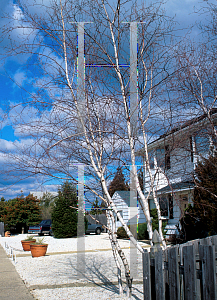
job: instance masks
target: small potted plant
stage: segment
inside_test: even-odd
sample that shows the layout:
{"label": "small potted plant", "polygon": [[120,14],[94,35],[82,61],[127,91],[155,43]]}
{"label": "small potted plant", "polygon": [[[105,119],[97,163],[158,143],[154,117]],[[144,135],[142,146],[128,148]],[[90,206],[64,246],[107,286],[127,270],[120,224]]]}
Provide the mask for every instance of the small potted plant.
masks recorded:
{"label": "small potted plant", "polygon": [[30,244],[30,249],[32,256],[32,257],[36,257],[45,256],[47,250],[48,244],[44,243],[44,238],[39,239],[35,242]]}
{"label": "small potted plant", "polygon": [[24,251],[30,251],[30,244],[35,242],[36,240],[31,236],[26,236],[28,237],[24,240],[21,240],[22,246]]}
{"label": "small potted plant", "polygon": [[5,237],[10,237],[10,231],[6,231],[5,233]]}

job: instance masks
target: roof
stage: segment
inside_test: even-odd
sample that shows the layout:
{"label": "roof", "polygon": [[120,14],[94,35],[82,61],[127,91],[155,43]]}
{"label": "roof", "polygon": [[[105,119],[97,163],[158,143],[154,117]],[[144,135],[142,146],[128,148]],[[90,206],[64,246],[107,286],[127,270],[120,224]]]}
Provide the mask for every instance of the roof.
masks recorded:
{"label": "roof", "polygon": [[130,206],[130,191],[116,191],[112,197],[113,200],[117,199],[117,195],[115,194],[118,194],[119,195],[121,199],[123,199],[125,203],[129,206]]}
{"label": "roof", "polygon": [[[192,119],[185,122],[183,124],[172,129],[166,133],[160,136],[159,138],[152,142],[152,143],[163,138],[183,129],[194,124],[198,123],[198,122],[203,120],[207,118],[207,114],[204,114],[198,117],[192,118]],[[217,108],[213,108],[210,113],[210,115],[217,114]]]}
{"label": "roof", "polygon": [[[185,129],[190,126],[198,123],[203,120],[206,120],[207,118],[207,114],[203,114],[203,115],[193,118],[183,123],[182,125],[175,127],[164,134],[159,136],[159,137],[154,140],[148,144],[148,147],[150,147],[157,142],[166,138],[175,133],[177,133],[182,130]],[[210,115],[216,115],[212,118],[217,118],[217,108],[213,108],[210,112]],[[138,153],[135,154],[139,155],[142,153],[144,148],[143,148],[136,152]]]}
{"label": "roof", "polygon": [[158,190],[157,192],[159,195],[159,193],[163,194],[164,193],[168,193],[172,191],[175,192],[189,189],[193,189],[195,186],[196,185],[192,182],[180,182],[178,183],[174,183],[170,185],[165,186],[165,187]]}

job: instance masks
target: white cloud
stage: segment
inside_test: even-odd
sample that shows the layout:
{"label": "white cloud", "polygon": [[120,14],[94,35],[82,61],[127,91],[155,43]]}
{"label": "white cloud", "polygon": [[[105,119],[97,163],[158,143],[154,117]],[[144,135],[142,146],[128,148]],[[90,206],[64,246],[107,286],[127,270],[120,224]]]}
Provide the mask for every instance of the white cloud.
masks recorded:
{"label": "white cloud", "polygon": [[0,147],[1,151],[12,151],[16,150],[16,147],[14,142],[2,139],[0,139]]}
{"label": "white cloud", "polygon": [[14,86],[18,85],[19,86],[23,86],[25,81],[27,81],[27,77],[24,71],[20,71],[18,70],[14,75],[14,80],[15,82]]}

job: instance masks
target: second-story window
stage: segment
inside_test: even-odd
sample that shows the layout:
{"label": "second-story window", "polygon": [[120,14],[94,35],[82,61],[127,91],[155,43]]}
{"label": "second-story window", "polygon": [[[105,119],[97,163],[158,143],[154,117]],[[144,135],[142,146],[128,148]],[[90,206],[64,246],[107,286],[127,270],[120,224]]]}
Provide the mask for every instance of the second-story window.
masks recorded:
{"label": "second-story window", "polygon": [[151,169],[154,169],[154,153],[155,155],[154,150],[150,151],[148,154],[149,160],[149,164]]}
{"label": "second-story window", "polygon": [[157,166],[163,169],[167,169],[166,170],[170,169],[171,165],[170,167],[170,153],[169,146],[165,146],[165,148],[160,148],[156,149],[156,156],[157,162]]}
{"label": "second-story window", "polygon": [[156,154],[157,166],[163,169],[165,168],[165,149],[163,148],[160,148],[156,149]]}
{"label": "second-story window", "polygon": [[170,150],[168,145],[166,145],[165,148],[165,169],[167,170],[171,168],[170,154]]}
{"label": "second-story window", "polygon": [[198,130],[197,135],[195,137],[195,142],[196,150],[197,154],[202,154],[200,155],[208,154],[210,149],[210,143],[209,134],[207,130],[205,129],[203,130]]}

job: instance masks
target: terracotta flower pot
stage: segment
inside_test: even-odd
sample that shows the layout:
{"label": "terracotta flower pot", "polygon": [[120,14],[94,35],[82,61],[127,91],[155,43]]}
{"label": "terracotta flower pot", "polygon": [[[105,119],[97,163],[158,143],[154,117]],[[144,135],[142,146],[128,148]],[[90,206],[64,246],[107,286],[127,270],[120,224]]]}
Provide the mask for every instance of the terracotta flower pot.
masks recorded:
{"label": "terracotta flower pot", "polygon": [[45,256],[47,250],[48,244],[36,244],[32,243],[31,245],[30,243],[30,249],[32,256],[32,257],[36,257]]}
{"label": "terracotta flower pot", "polygon": [[26,241],[28,240],[23,240],[21,241],[23,248],[24,251],[30,251],[30,244],[35,242],[37,240],[34,239],[32,240],[30,240]]}

